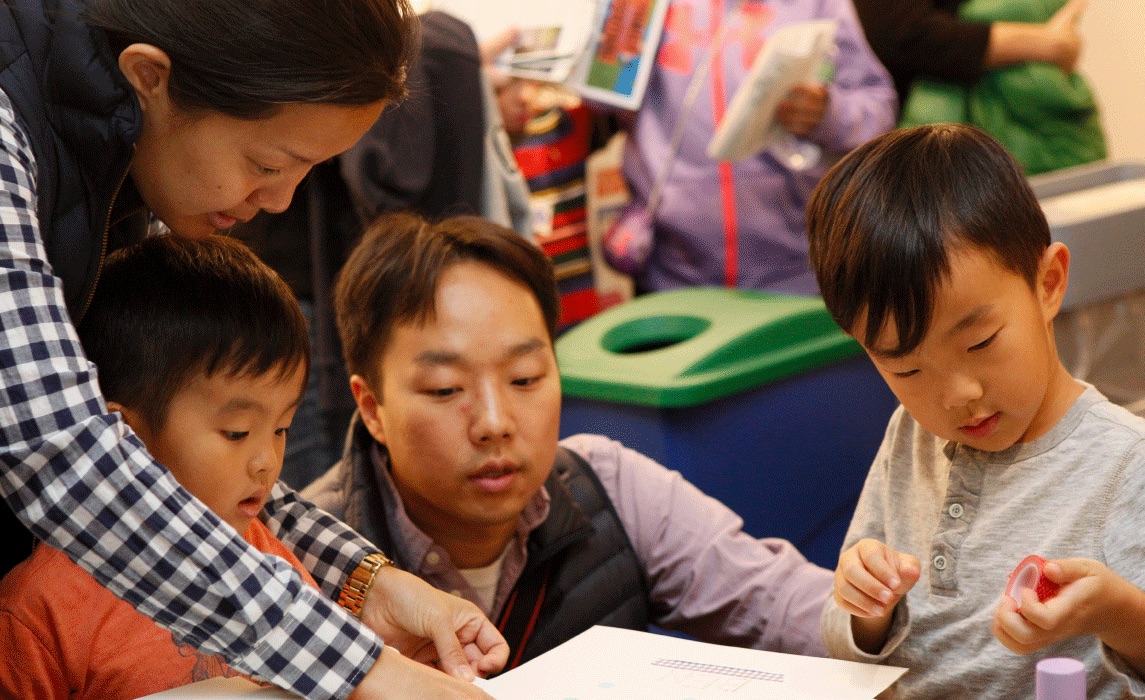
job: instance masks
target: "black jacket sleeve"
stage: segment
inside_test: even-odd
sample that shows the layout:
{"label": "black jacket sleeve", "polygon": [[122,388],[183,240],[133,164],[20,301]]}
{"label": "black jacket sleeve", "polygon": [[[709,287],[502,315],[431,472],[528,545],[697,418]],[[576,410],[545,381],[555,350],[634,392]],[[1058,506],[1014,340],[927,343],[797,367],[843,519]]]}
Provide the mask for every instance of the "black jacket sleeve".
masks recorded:
{"label": "black jacket sleeve", "polygon": [[432,219],[452,214],[480,214],[484,143],[484,115],[480,57],[473,31],[460,20],[438,11],[422,15],[420,49],[408,68],[406,99],[389,107],[360,141],[339,158],[341,173],[361,217],[368,222],[382,212],[410,209]]}
{"label": "black jacket sleeve", "polygon": [[892,75],[902,104],[915,78],[926,78],[968,84],[982,76],[991,27],[989,23],[966,22],[959,19],[957,13],[960,0],[853,0],[868,41],[876,55]]}

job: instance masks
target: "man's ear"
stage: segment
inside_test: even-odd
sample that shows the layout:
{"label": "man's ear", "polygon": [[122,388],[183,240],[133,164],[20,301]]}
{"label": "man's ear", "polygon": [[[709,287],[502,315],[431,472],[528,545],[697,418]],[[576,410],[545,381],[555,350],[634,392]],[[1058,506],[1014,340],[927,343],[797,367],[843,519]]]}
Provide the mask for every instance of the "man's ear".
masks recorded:
{"label": "man's ear", "polygon": [[155,110],[160,107],[169,108],[170,100],[168,89],[171,70],[171,61],[166,52],[151,44],[137,43],[130,45],[120,53],[118,62],[120,69],[137,94],[141,107],[144,111]]}
{"label": "man's ear", "polygon": [[1070,253],[1067,247],[1061,242],[1054,242],[1044,251],[1039,267],[1039,273],[1037,286],[1045,320],[1048,322],[1053,320],[1059,312],[1068,284]]}
{"label": "man's ear", "polygon": [[364,378],[356,374],[350,377],[350,386],[363,422],[374,439],[382,445],[386,444],[384,423],[380,414],[380,407],[381,403]]}

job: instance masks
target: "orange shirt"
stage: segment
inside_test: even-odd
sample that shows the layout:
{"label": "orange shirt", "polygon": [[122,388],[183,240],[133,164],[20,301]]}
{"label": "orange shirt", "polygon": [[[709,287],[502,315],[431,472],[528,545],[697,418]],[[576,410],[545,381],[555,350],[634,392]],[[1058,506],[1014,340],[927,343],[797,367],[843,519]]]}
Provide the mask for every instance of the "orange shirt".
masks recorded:
{"label": "orange shirt", "polygon": [[[41,543],[32,555],[14,569],[0,582],[0,698],[127,700],[214,677],[240,675],[217,656],[203,654],[190,646],[176,642],[172,634],[111,593],[60,551]],[[307,584],[318,586],[296,557],[260,521],[253,521],[243,536],[256,549],[281,557],[300,571]]]}

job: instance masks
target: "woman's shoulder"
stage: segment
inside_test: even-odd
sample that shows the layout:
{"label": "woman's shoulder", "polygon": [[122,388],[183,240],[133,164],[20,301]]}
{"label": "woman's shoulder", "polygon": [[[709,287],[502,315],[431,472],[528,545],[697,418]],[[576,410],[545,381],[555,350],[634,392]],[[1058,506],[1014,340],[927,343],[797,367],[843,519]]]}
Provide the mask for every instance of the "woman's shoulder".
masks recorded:
{"label": "woman's shoulder", "polygon": [[[21,122],[7,93],[0,86],[0,164],[10,167],[19,166],[21,170],[27,173],[34,179],[34,157],[28,131]],[[7,167],[0,169],[0,178],[6,181],[12,181],[12,176]]]}
{"label": "woman's shoulder", "polygon": [[0,188],[29,188],[28,192],[22,192],[22,196],[30,207],[35,198],[35,155],[32,149],[32,141],[28,131],[19,118],[8,94],[0,87]]}

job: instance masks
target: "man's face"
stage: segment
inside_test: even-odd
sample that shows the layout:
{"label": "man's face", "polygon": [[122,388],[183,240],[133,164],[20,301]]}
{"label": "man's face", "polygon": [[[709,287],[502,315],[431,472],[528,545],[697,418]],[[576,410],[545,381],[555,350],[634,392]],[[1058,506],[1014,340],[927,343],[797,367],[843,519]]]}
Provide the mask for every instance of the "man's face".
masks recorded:
{"label": "man's face", "polygon": [[441,274],[435,296],[435,316],[423,325],[408,323],[395,326],[378,368],[380,395],[355,378],[355,391],[364,420],[372,435],[389,450],[392,475],[410,518],[433,539],[471,538],[478,533],[502,540],[512,534],[521,511],[549,476],[556,455],[560,412],[560,385],[553,347],[539,306],[531,290],[483,263],[463,262],[450,267]]}
{"label": "man's face", "polygon": [[[904,357],[893,357],[884,350],[898,346],[893,318],[885,325],[872,347],[866,347],[875,365],[908,412],[923,428],[942,438],[987,451],[999,451],[1043,435],[1061,419],[1081,390],[1058,361],[1051,323],[1060,306],[1068,269],[1068,252],[1057,243],[1043,257],[1038,279],[1033,290],[1022,276],[1007,269],[984,252],[972,250],[952,253],[950,274],[937,290],[931,324],[920,346]],[[861,327],[856,337],[864,337]]]}

